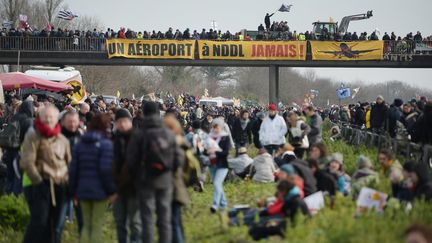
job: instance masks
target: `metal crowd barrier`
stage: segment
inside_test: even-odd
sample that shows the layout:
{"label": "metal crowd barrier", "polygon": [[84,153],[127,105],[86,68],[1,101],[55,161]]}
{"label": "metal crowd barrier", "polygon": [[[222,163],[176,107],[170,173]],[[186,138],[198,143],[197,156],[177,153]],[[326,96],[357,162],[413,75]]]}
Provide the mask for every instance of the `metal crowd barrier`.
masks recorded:
{"label": "metal crowd barrier", "polygon": [[392,150],[396,154],[403,157],[407,160],[412,160],[422,162],[427,164],[432,169],[432,145],[425,145],[417,144],[405,139],[395,139],[388,136],[383,135],[374,133],[347,125],[338,123],[330,122],[329,123],[330,128],[336,126],[340,127],[340,138],[344,140],[348,145],[357,146],[364,145],[368,148],[378,148],[378,150],[382,148],[387,148]]}

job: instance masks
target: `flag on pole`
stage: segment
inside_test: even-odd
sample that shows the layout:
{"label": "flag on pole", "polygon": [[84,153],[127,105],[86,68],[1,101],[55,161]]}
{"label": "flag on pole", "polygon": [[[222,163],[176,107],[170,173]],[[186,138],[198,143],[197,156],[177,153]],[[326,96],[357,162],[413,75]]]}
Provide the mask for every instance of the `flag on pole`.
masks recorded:
{"label": "flag on pole", "polygon": [[75,14],[71,11],[69,10],[65,11],[67,10],[63,10],[59,11],[59,12],[57,16],[57,18],[60,18],[66,20],[71,20],[79,16]]}
{"label": "flag on pole", "polygon": [[291,4],[282,4],[282,5],[279,9],[278,11],[283,12],[290,12],[290,10],[293,5]]}
{"label": "flag on pole", "polygon": [[116,93],[117,98],[120,98],[120,94],[121,96],[120,91],[117,91],[117,95]]}

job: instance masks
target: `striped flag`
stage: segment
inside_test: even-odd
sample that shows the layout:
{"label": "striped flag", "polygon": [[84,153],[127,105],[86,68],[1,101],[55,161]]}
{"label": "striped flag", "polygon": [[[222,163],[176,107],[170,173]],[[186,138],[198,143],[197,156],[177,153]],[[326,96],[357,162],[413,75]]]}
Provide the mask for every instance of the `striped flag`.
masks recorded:
{"label": "striped flag", "polygon": [[57,18],[60,18],[66,20],[71,20],[75,18],[76,17],[77,17],[79,16],[75,14],[71,11],[67,10],[68,11],[64,10],[60,10],[62,11],[58,11],[60,12],[58,13]]}
{"label": "striped flag", "polygon": [[291,4],[282,4],[282,5],[279,9],[278,11],[283,12],[290,12],[290,10],[293,5]]}

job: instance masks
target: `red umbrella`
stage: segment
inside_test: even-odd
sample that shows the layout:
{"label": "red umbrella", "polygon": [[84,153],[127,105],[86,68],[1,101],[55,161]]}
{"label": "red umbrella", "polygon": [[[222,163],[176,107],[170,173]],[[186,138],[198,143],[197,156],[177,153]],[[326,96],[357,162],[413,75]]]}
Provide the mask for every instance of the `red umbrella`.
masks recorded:
{"label": "red umbrella", "polygon": [[60,83],[47,80],[30,76],[20,72],[13,72],[11,73],[0,73],[0,80],[2,81],[3,89],[7,91],[9,90],[22,89],[36,89],[49,91],[54,92],[59,92],[71,89],[71,87],[63,83]]}

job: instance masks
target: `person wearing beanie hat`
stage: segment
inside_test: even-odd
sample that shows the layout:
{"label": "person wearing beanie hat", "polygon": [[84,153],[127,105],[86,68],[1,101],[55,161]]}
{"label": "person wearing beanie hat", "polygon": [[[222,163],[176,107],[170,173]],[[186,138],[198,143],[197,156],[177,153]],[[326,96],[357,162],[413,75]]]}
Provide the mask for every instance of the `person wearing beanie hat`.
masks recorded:
{"label": "person wearing beanie hat", "polygon": [[281,116],[277,114],[277,108],[275,104],[271,104],[269,107],[268,115],[262,122],[259,132],[259,139],[262,146],[264,146],[270,155],[273,155],[276,150],[282,145],[285,144],[285,136],[287,132],[287,126],[285,120]]}
{"label": "person wearing beanie hat", "polygon": [[336,176],[338,185],[339,191],[345,195],[350,191],[350,177],[344,172],[343,167],[343,156],[341,153],[335,152],[337,153],[332,154],[329,159],[328,170],[331,173]]}
{"label": "person wearing beanie hat", "polygon": [[160,115],[159,104],[155,102],[151,101],[143,101],[142,107],[144,116],[151,116],[155,115],[159,116]]}
{"label": "person wearing beanie hat", "polygon": [[173,199],[173,194],[174,180],[173,173],[178,167],[183,165],[185,156],[176,140],[175,136],[163,123],[160,116],[159,107],[159,103],[153,102],[143,102],[143,109],[144,117],[139,131],[133,133],[129,142],[126,154],[127,168],[135,174],[134,179],[134,184],[139,191],[138,195],[139,199],[139,207],[142,212],[147,212],[141,214],[142,226],[142,235],[141,239],[145,242],[153,242],[154,221],[154,215],[157,215],[158,237],[160,242],[171,242],[173,237],[171,224],[172,216],[171,210]]}
{"label": "person wearing beanie hat", "polygon": [[389,108],[387,106],[385,102],[383,97],[381,95],[379,96],[378,96],[376,100],[376,104],[372,106],[370,113],[370,128],[376,133],[383,133],[385,130],[388,117]]}
{"label": "person wearing beanie hat", "polygon": [[290,164],[285,164],[281,166],[277,174],[277,177],[279,181],[283,181],[285,180],[295,184],[298,187],[301,199],[302,198],[304,198],[304,183],[303,179],[299,176],[295,170],[294,166]]}
{"label": "person wearing beanie hat", "polygon": [[130,113],[127,109],[123,108],[119,109],[118,109],[115,114],[115,121],[116,121],[120,119],[125,118],[132,119],[132,117]]}
{"label": "person wearing beanie hat", "polygon": [[357,159],[357,169],[352,176],[352,190],[351,192],[354,199],[356,199],[359,194],[361,189],[364,187],[373,187],[373,186],[378,184],[379,182],[379,178],[378,173],[373,170],[373,166],[371,160],[367,157],[363,155],[360,155]]}
{"label": "person wearing beanie hat", "polygon": [[[127,242],[127,238],[133,239],[137,239],[141,237],[141,220],[139,214],[138,199],[135,193],[135,189],[133,181],[131,181],[132,175],[124,168],[127,167],[126,158],[126,152],[128,149],[129,142],[134,131],[131,114],[127,109],[121,108],[116,111],[115,116],[115,127],[113,137],[114,142],[113,145],[113,175],[116,185],[118,194],[118,198],[113,205],[113,213],[116,224],[118,238],[119,242]],[[128,237],[128,225],[129,227],[130,236]]]}

